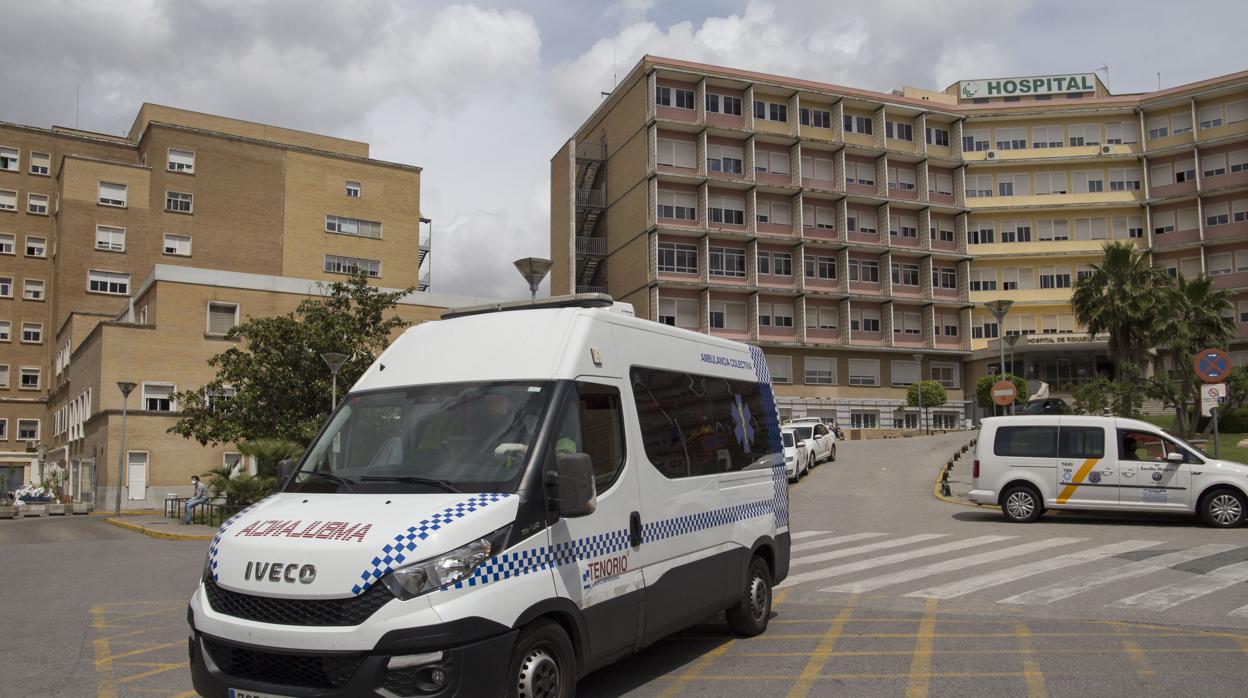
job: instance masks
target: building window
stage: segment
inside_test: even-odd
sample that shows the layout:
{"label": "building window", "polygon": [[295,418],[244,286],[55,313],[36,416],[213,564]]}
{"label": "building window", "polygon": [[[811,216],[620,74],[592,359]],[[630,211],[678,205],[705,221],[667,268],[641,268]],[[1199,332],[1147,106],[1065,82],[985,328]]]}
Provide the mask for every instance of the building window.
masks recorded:
{"label": "building window", "polygon": [[28,193],[28,203],[27,212],[36,215],[47,215],[48,211],[48,196],[40,194]]}
{"label": "building window", "polygon": [[21,342],[29,344],[41,344],[43,327],[42,323],[22,323],[22,333]]}
{"label": "building window", "polygon": [[1025,174],[1017,174],[1013,175],[998,175],[998,194],[1003,197],[1016,196],[1024,196],[1029,195],[1030,189],[1030,177]]}
{"label": "building window", "polygon": [[[0,441],[8,440],[8,420],[7,419],[0,419]],[[0,366],[0,371],[4,371],[0,375],[7,376],[7,367]],[[7,386],[7,381],[4,383],[0,383],[0,386]]]}
{"label": "building window", "polygon": [[382,224],[379,222],[332,215],[326,215],[325,226],[326,232],[369,238],[378,239],[382,238]]}
{"label": "building window", "polygon": [[791,209],[788,203],[775,202],[763,200],[756,201],[756,214],[757,222],[762,223],[769,223],[781,225],[791,225]]}
{"label": "building window", "polygon": [[9,255],[14,255],[15,251],[16,235],[10,234],[0,233],[0,254]]}
{"label": "building window", "polygon": [[713,276],[724,276],[742,278],[746,277],[745,249],[718,247],[709,247],[709,273]]}
{"label": "building window", "polygon": [[787,105],[778,103],[756,100],[754,103],[754,115],[756,119],[765,120],[769,120],[775,122],[787,122]]}
{"label": "building window", "polygon": [[761,173],[790,174],[788,153],[782,152],[760,149],[756,151],[755,160],[756,172]]}
{"label": "building window", "polygon": [[155,383],[143,382],[142,387],[142,404],[144,410],[168,412],[174,411],[175,405],[173,397],[176,390],[175,385],[171,383]]}
{"label": "building window", "polygon": [[959,323],[957,315],[942,315],[940,318],[940,325],[945,336],[955,337],[959,335]]}
{"label": "building window", "polygon": [[193,203],[193,195],[189,193],[166,191],[165,198],[165,210],[169,212],[184,213],[192,213]]}
{"label": "building window", "polygon": [[887,168],[888,184],[888,189],[895,189],[903,191],[914,191],[916,187],[916,171],[907,169],[894,167]]}
{"label": "building window", "polygon": [[781,356],[765,355],[765,362],[769,373],[773,383],[792,383],[792,357],[788,356]]}
{"label": "building window", "polygon": [[178,172],[188,174],[193,174],[195,169],[195,152],[170,148],[168,151],[167,169],[172,172]]}
{"label": "building window", "polygon": [[[1068,193],[1067,184],[1067,177],[1065,172],[1052,172],[1048,173],[1037,173],[1035,176],[1035,195],[1059,195]],[[1021,194],[1026,194],[1025,190]]]}
{"label": "building window", "polygon": [[165,233],[163,243],[163,253],[168,255],[183,256],[190,256],[192,248],[192,239],[190,235],[172,234]]}
{"label": "building window", "polygon": [[25,441],[37,441],[40,437],[40,420],[36,419],[17,419],[17,439]]}
{"label": "building window", "polygon": [[851,331],[858,331],[872,333],[879,333],[881,330],[881,318],[879,310],[865,309],[860,310],[851,310],[850,317],[850,325]]}
{"label": "building window", "polygon": [[348,181],[345,184],[345,195],[349,198],[360,198],[362,192],[360,182]]}
{"label": "building window", "polygon": [[1109,172],[1111,191],[1136,191],[1140,190],[1141,171],[1138,169],[1111,169]]}
{"label": "building window", "polygon": [[656,164],[692,169],[696,166],[696,144],[691,141],[668,139],[660,138],[657,142]]}
{"label": "building window", "polygon": [[9,276],[0,277],[0,298],[12,298],[13,294],[13,277]]}
{"label": "building window", "polygon": [[1169,136],[1169,120],[1165,117],[1158,117],[1160,118],[1151,119],[1147,122],[1148,136],[1150,140],[1165,138]]}
{"label": "building window", "polygon": [[41,301],[45,299],[44,281],[36,279],[27,279],[24,281],[23,294],[23,299],[33,301]]}
{"label": "building window", "polygon": [[940,288],[957,290],[957,276],[955,268],[937,267]]}
{"label": "building window", "polygon": [[1059,126],[1049,126],[1045,127],[1032,127],[1031,131],[1032,137],[1032,147],[1036,149],[1058,148],[1064,146],[1063,127]]}
{"label": "building window", "polygon": [[706,111],[713,113],[721,113],[727,115],[742,116],[742,98],[717,94],[708,92],[706,96]]}
{"label": "building window", "polygon": [[39,367],[21,366],[19,373],[19,389],[24,390],[36,390],[40,388],[41,369]]}
{"label": "building window", "polygon": [[758,317],[759,325],[763,327],[773,326],[777,327],[790,328],[794,326],[794,309],[792,305],[777,303],[760,302],[758,306]]}
{"label": "building window", "polygon": [[1175,183],[1190,182],[1196,181],[1195,170],[1195,159],[1189,159],[1174,163],[1174,179]]}
{"label": "building window", "polygon": [[892,263],[891,268],[891,276],[894,284],[917,287],[919,284],[919,269],[917,264],[901,263]]}
{"label": "building window", "polygon": [[929,127],[925,127],[925,135],[926,143],[930,145],[949,147],[950,143],[950,133],[948,129]]}
{"label": "building window", "polygon": [[11,342],[11,321],[0,321],[0,342]]}
{"label": "building window", "polygon": [[864,386],[878,386],[880,381],[879,378],[879,360],[849,359],[849,385]]}
{"label": "building window", "polygon": [[1040,267],[1040,289],[1071,288],[1071,275],[1069,267]]}
{"label": "building window", "polygon": [[206,334],[214,336],[225,336],[231,329],[239,324],[239,305],[235,303],[209,302],[207,309],[207,325]]}
{"label": "building window", "polygon": [[875,234],[877,231],[877,220],[875,211],[852,211],[851,209],[847,217],[847,223],[849,230],[867,234]]}
{"label": "building window", "polygon": [[1223,110],[1222,105],[1215,105],[1213,106],[1200,109],[1198,113],[1199,119],[1199,124],[1201,129],[1206,129],[1218,127],[1223,125]]}
{"label": "building window", "polygon": [[851,428],[858,429],[878,429],[878,424],[879,412],[870,411],[851,411]]}
{"label": "building window", "polygon": [[832,280],[836,279],[836,261],[834,257],[826,256],[805,255],[804,262],[804,270],[806,278],[815,278],[827,280]]}
{"label": "building window", "polygon": [[719,195],[709,197],[708,204],[708,214],[710,222],[715,223],[733,225],[744,225],[745,207],[745,199]]}
{"label": "building window", "polygon": [[913,141],[913,125],[902,122],[886,121],[886,138],[908,141]]}
{"label": "building window", "polygon": [[831,128],[831,114],[828,110],[819,109],[801,108],[799,111],[802,125],[820,128]]}
{"label": "building window", "polygon": [[1025,149],[1027,144],[1026,132],[1026,128],[999,128],[995,129],[995,147],[999,150],[1014,150]]}
{"label": "building window", "polygon": [[1208,155],[1202,159],[1202,169],[1204,177],[1209,177],[1220,176],[1226,174],[1226,154]]}
{"label": "building window", "polygon": [[47,251],[46,242],[46,238],[39,236],[28,236],[26,238],[25,252],[26,256],[42,258],[46,257]]}
{"label": "building window", "polygon": [[698,301],[693,299],[660,299],[658,321],[663,324],[690,329],[697,330],[699,325],[698,316]]}
{"label": "building window", "polygon": [[[1233,151],[1229,155],[1230,171],[1234,173],[1248,171],[1248,150]],[[1185,161],[1191,166],[1188,168],[1194,171],[1194,161]]]}
{"label": "building window", "polygon": [[862,116],[847,114],[843,114],[843,131],[846,133],[856,133],[864,135],[871,135],[873,132],[873,118],[869,116]]}
{"label": "building window", "polygon": [[870,186],[875,184],[876,167],[874,163],[850,162],[846,162],[846,174],[847,182]]}
{"label": "building window", "polygon": [[806,356],[803,360],[805,375],[804,379],[807,384],[836,385],[836,359]]}
{"label": "building window", "polygon": [[970,175],[965,177],[966,188],[965,195],[969,198],[987,198],[993,196],[993,179],[991,175]]}
{"label": "building window", "polygon": [[832,159],[807,156],[803,156],[800,161],[801,171],[802,178],[818,180],[828,182],[834,182],[834,162]]}
{"label": "building window", "polygon": [[362,273],[369,277],[380,278],[381,260],[375,260],[340,256],[325,254],[324,271],[328,273],[346,274],[351,275]]}
{"label": "building window", "polygon": [[0,190],[0,210],[15,211],[17,210],[17,203],[18,199],[16,191],[4,190]]}
{"label": "building window", "polygon": [[719,172],[731,174],[743,174],[743,149],[739,147],[711,144],[707,148],[707,172]]}
{"label": "building window", "polygon": [[30,174],[44,176],[49,176],[51,155],[47,153],[35,152],[30,152],[30,166],[29,170]]}
{"label": "building window", "polygon": [[676,243],[658,243],[658,271],[663,272],[688,273],[693,274],[698,272],[697,261],[697,247],[693,245]]}
{"label": "building window", "polygon": [[4,146],[0,146],[0,170],[16,172],[20,171],[20,162],[19,151],[14,148]]}
{"label": "building window", "polygon": [[95,248],[104,251],[122,252],[125,248],[125,229],[116,227],[97,225],[95,239]]}
{"label": "building window", "polygon": [[99,182],[98,187],[98,204],[106,206],[123,207],[127,207],[128,189],[127,185],[107,182]]}
{"label": "building window", "polygon": [[1207,226],[1215,226],[1228,224],[1230,220],[1229,212],[1230,208],[1228,203],[1225,202],[1221,203],[1208,205],[1205,210],[1206,220]]}
{"label": "building window", "polygon": [[697,220],[695,207],[697,203],[697,198],[694,194],[682,192],[659,192],[658,196],[657,213],[658,218],[693,221]]}
{"label": "building window", "polygon": [[997,281],[995,269],[972,269],[970,273],[969,290],[974,291],[994,291],[997,287]]}
{"label": "building window", "polygon": [[129,291],[130,274],[95,270],[89,270],[88,277],[88,288],[89,292],[117,295],[127,295]]}
{"label": "building window", "polygon": [[741,331],[747,330],[747,307],[745,302],[718,301],[712,300],[709,306],[709,323],[711,328]]}
{"label": "building window", "polygon": [[[673,106],[684,109],[694,109],[694,93],[692,90],[677,88],[672,88],[665,86],[656,86],[656,104],[664,106]],[[673,105],[673,95],[676,99]]]}

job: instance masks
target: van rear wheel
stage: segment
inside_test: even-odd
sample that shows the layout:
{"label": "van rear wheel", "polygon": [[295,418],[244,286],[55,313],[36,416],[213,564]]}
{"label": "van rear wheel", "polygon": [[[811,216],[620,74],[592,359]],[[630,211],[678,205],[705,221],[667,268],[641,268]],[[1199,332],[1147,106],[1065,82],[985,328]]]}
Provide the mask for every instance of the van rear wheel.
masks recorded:
{"label": "van rear wheel", "polygon": [[571,642],[563,628],[553,621],[542,620],[525,627],[518,635],[509,666],[507,698],[571,698],[575,693],[576,674],[575,655]]}
{"label": "van rear wheel", "polygon": [[752,558],[747,574],[745,585],[738,603],[727,609],[727,619],[729,627],[735,634],[747,637],[757,636],[766,630],[771,610],[772,597],[770,569],[764,560],[757,556]]}
{"label": "van rear wheel", "polygon": [[1042,512],[1042,505],[1037,493],[1033,488],[1025,486],[1015,486],[1006,491],[1001,500],[1003,513],[1009,521],[1019,523],[1030,523],[1036,521]]}

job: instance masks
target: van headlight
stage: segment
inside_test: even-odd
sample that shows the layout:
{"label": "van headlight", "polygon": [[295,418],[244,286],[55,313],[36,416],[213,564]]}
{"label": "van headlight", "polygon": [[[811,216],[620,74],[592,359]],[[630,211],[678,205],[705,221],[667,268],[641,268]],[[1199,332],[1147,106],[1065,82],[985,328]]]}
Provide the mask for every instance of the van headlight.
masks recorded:
{"label": "van headlight", "polygon": [[510,524],[493,532],[437,557],[396,569],[382,577],[380,581],[400,600],[407,600],[470,577],[482,563],[501,552],[505,547],[510,530]]}

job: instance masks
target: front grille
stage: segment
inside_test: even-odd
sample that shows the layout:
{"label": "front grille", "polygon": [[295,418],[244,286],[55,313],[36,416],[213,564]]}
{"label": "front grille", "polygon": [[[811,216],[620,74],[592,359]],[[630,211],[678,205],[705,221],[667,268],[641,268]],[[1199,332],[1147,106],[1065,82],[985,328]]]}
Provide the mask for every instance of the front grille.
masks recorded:
{"label": "front grille", "polygon": [[395,598],[383,584],[375,584],[358,596],[342,599],[314,600],[275,598],[245,594],[227,590],[208,579],[204,584],[210,606],[215,612],[250,620],[274,624],[304,626],[346,626],[359,625],[384,605]]}
{"label": "front grille", "polygon": [[365,658],[365,653],[338,654],[321,656],[287,654],[260,651],[217,642],[204,637],[204,643],[213,660],[221,671],[232,677],[282,685],[315,688],[342,688],[353,676]]}

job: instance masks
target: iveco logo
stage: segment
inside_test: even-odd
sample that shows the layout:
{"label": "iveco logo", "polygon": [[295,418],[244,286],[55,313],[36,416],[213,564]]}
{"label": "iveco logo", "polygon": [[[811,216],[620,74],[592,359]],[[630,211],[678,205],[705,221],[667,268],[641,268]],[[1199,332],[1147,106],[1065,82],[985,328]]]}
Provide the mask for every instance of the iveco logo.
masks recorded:
{"label": "iveco logo", "polygon": [[315,566],[310,564],[284,563],[276,562],[248,562],[244,574],[244,580],[279,582],[310,584],[315,580],[317,572]]}

